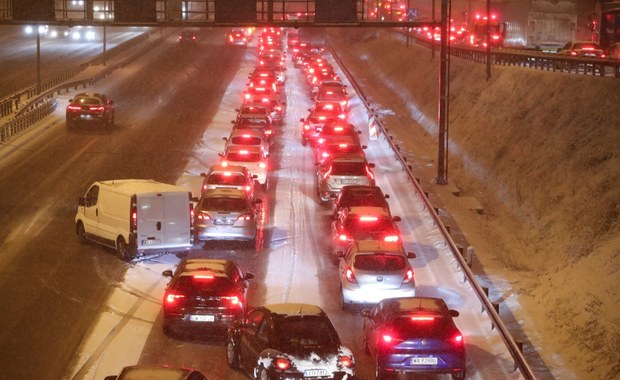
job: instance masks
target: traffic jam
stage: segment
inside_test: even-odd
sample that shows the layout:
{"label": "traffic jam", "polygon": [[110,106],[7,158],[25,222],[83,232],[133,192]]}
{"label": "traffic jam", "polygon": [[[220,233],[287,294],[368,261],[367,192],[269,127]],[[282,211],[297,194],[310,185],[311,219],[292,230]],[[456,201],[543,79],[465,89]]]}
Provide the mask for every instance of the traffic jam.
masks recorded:
{"label": "traffic jam", "polygon": [[[226,44],[247,47],[245,57],[252,65],[236,106],[216,161],[200,174],[199,197],[180,185],[105,181],[95,184],[81,200],[76,222],[91,202],[104,202],[107,186],[114,191],[125,191],[132,200],[132,228],[140,237],[141,209],[168,208],[140,193],[150,191],[178,193],[174,202],[184,210],[175,221],[166,224],[184,224],[180,221],[191,218],[192,239],[188,246],[185,236],[176,251],[180,261],[160,272],[166,283],[161,302],[162,333],[170,339],[181,341],[204,340],[218,342],[230,370],[255,379],[363,379],[358,370],[361,364],[378,379],[421,374],[464,380],[467,368],[466,339],[458,326],[459,311],[449,307],[457,296],[446,292],[446,298],[417,292],[415,264],[421,254],[404,249],[412,246],[398,225],[414,215],[393,215],[389,202],[391,196],[378,185],[384,175],[399,171],[383,163],[379,168],[365,153],[379,142],[367,139],[366,125],[352,118],[352,110],[360,106],[324,46],[300,40],[295,29],[263,28],[226,34]],[[324,238],[312,250],[327,250],[327,261],[338,269],[337,294],[332,294],[346,319],[337,318],[311,296],[292,296],[293,274],[306,258],[294,252],[311,248],[291,241],[285,254],[271,250],[263,278],[252,261],[277,244],[281,234],[296,235],[295,225],[270,226],[284,207],[279,207],[286,180],[294,183],[302,173],[294,169],[281,169],[289,151],[313,162],[313,189],[307,196],[315,201],[318,214],[305,216],[321,220]],[[105,378],[127,378],[148,371],[180,371],[192,378],[214,378],[207,370],[158,364],[154,366],[136,365],[124,367],[120,375]],[[149,244],[171,239],[146,237],[142,251],[116,245],[122,259],[149,262]],[[270,283],[282,283],[282,289],[257,296],[258,280],[270,276]],[[287,108],[310,104],[298,120],[287,114]],[[352,335],[362,342],[363,353],[357,353],[347,344]],[[95,241],[94,234],[76,227],[81,242]],[[280,301],[257,305],[255,299]],[[94,186],[99,193],[98,201],[91,196]],[[291,81],[295,82],[295,90],[286,91]],[[342,325],[357,327],[342,332]],[[302,285],[308,289],[322,284]],[[224,254],[211,254],[221,248]]]}

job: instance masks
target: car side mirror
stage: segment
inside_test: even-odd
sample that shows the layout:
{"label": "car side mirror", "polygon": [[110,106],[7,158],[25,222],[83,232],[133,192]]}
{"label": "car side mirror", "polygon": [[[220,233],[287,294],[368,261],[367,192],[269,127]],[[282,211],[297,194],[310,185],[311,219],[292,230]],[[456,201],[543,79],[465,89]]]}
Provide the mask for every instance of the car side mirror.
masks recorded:
{"label": "car side mirror", "polygon": [[173,274],[172,270],[166,270],[162,272],[162,275],[165,277],[170,277],[170,279],[173,275]]}
{"label": "car side mirror", "polygon": [[363,133],[359,130],[356,130],[356,133],[360,135]]}
{"label": "car side mirror", "polygon": [[413,252],[408,252],[407,255],[408,258],[411,259],[416,258],[416,254]]}
{"label": "car side mirror", "polygon": [[240,112],[240,109],[235,109],[235,112]]}
{"label": "car side mirror", "polygon": [[384,195],[385,199],[389,199],[390,198],[389,194],[386,194]]}
{"label": "car side mirror", "polygon": [[394,216],[393,219],[393,221],[398,222],[400,222],[402,220],[400,216]]}
{"label": "car side mirror", "polygon": [[224,157],[224,153],[220,152],[219,154],[218,152],[218,156],[223,158]]}
{"label": "car side mirror", "polygon": [[450,315],[453,317],[457,317],[461,314],[456,310],[449,310]]}
{"label": "car side mirror", "polygon": [[221,138],[225,141],[228,141],[228,138],[226,137]]}
{"label": "car side mirror", "polygon": [[80,196],[78,200],[78,205],[81,206],[85,206],[85,198],[84,196]]}
{"label": "car side mirror", "polygon": [[232,124],[234,124],[237,123],[233,120],[229,122]]}
{"label": "car side mirror", "polygon": [[365,309],[360,312],[360,314],[361,316],[366,318],[370,318],[370,309]]}
{"label": "car side mirror", "polygon": [[362,145],[361,148],[363,149],[367,149],[367,145]]}
{"label": "car side mirror", "polygon": [[205,177],[206,179],[207,175],[205,172],[201,172],[200,175],[201,177]]}
{"label": "car side mirror", "polygon": [[254,174],[253,176],[252,174],[252,179],[258,179],[258,175]]}

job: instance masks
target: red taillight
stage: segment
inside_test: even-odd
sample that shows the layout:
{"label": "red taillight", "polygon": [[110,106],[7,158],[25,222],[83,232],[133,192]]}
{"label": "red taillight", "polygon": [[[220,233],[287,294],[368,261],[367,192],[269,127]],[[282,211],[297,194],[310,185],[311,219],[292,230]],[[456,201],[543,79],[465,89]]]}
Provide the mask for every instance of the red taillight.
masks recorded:
{"label": "red taillight", "polygon": [[308,130],[310,130],[310,126],[306,124],[304,124],[303,129],[307,131]]}
{"label": "red taillight", "polygon": [[268,129],[267,129],[264,131],[265,135],[270,135],[272,134],[272,130]]}
{"label": "red taillight", "polygon": [[340,234],[338,237],[339,240],[342,241],[346,241],[348,237],[347,236],[346,234]]}
{"label": "red taillight", "polygon": [[348,282],[352,283],[356,283],[356,279],[354,274],[350,267],[345,270],[345,276]]}
{"label": "red taillight", "polygon": [[346,115],[344,114],[340,114],[339,113],[338,118],[344,120],[346,117]]}
{"label": "red taillight", "polygon": [[347,368],[352,368],[353,366],[353,361],[352,357],[348,356],[340,356],[338,359],[341,365]]}
{"label": "red taillight", "polygon": [[70,111],[77,111],[81,110],[81,106],[70,105],[66,108]]}
{"label": "red taillight", "polygon": [[362,216],[358,219],[363,222],[374,222],[378,221],[378,217],[374,216]]}
{"label": "red taillight", "polygon": [[285,358],[276,358],[274,362],[276,368],[283,371],[288,369],[291,367],[291,363],[289,359]]}
{"label": "red taillight", "polygon": [[463,346],[464,344],[464,339],[461,333],[454,335],[451,340],[454,345],[459,346]]}
{"label": "red taillight", "polygon": [[105,107],[101,106],[92,106],[88,108],[90,111],[97,112],[101,113],[105,111]]}
{"label": "red taillight", "polygon": [[423,316],[416,315],[418,316],[412,316],[411,319],[412,321],[419,322],[430,322],[434,321],[435,318],[432,316]]}
{"label": "red taillight", "polygon": [[174,306],[178,304],[180,300],[184,298],[185,297],[183,294],[171,291],[167,292],[166,293],[164,299],[165,303],[163,303],[167,306]]}
{"label": "red taillight", "polygon": [[251,220],[253,219],[253,215],[250,213],[246,214],[243,214],[238,217],[237,220],[242,221],[246,221]]}
{"label": "red taillight", "polygon": [[135,197],[132,197],[132,200],[130,212],[130,231],[133,233],[137,233],[138,216],[137,213],[137,206]]}
{"label": "red taillight", "polygon": [[231,304],[232,305],[241,308],[243,307],[243,304],[241,300],[238,296],[225,296],[221,298],[224,299],[228,300]]}
{"label": "red taillight", "polygon": [[406,273],[402,282],[404,284],[408,284],[412,282],[414,278],[414,274],[413,269],[409,269]]}
{"label": "red taillight", "polygon": [[207,213],[203,212],[198,212],[196,215],[197,219],[202,220],[209,220],[212,218]]}

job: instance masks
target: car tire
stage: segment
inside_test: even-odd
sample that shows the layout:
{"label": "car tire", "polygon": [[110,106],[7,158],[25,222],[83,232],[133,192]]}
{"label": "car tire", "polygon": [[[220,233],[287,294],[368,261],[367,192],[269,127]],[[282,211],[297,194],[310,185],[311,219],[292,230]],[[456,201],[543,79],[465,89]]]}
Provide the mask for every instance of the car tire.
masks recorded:
{"label": "car tire", "polygon": [[389,375],[387,371],[383,370],[379,365],[377,361],[375,365],[376,370],[376,374],[375,376],[376,380],[384,380],[389,378],[388,375]]}
{"label": "car tire", "polygon": [[67,130],[71,130],[75,129],[75,126],[71,119],[66,119],[66,128]]}
{"label": "car tire", "polygon": [[123,237],[118,237],[117,240],[116,245],[117,253],[121,260],[125,261],[129,261],[132,259],[132,255],[128,246]]}
{"label": "car tire", "polygon": [[164,316],[164,319],[162,325],[162,329],[164,333],[166,336],[174,338],[174,334],[173,330],[169,321],[168,322]]}
{"label": "car tire", "polygon": [[233,369],[238,369],[240,362],[240,357],[239,346],[235,345],[232,337],[229,337],[227,341],[226,350],[226,357],[228,366]]}
{"label": "car tire", "polygon": [[271,379],[267,371],[268,370],[263,367],[260,367],[258,371],[257,380],[271,380]]}
{"label": "car tire", "polygon": [[86,235],[84,226],[82,222],[78,222],[77,227],[76,225],[76,230],[78,237],[80,243],[83,244],[83,245],[88,243],[88,239]]}
{"label": "car tire", "polygon": [[455,380],[464,380],[466,376],[466,370],[464,369],[452,375],[452,379]]}

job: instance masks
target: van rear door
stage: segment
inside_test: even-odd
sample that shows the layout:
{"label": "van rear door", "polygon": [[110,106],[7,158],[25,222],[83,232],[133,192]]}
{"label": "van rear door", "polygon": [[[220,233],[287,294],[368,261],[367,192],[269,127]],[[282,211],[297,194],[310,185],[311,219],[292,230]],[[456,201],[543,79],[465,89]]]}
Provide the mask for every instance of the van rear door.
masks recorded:
{"label": "van rear door", "polygon": [[192,247],[190,219],[190,200],[188,192],[165,192],[161,193],[137,194],[137,245],[138,251],[149,250],[181,250]]}

